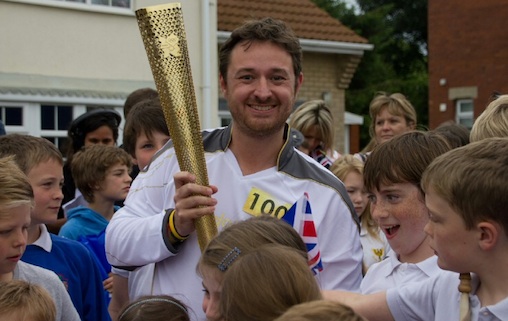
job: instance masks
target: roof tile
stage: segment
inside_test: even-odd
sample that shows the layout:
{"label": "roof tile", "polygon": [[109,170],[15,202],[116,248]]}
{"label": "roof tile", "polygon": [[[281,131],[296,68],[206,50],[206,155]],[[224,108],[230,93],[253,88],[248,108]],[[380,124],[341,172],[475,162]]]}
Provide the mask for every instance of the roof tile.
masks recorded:
{"label": "roof tile", "polygon": [[363,38],[321,9],[310,0],[218,0],[217,13],[218,11],[218,30],[223,31],[232,31],[247,20],[265,17],[269,16],[274,18],[283,20],[290,25],[299,38],[341,42],[362,43],[368,43],[367,39]]}

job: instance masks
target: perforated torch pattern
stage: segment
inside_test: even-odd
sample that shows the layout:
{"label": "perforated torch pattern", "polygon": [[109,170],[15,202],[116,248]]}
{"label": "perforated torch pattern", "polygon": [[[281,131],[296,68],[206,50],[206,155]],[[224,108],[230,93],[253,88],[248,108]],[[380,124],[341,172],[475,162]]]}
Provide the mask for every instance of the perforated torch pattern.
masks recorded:
{"label": "perforated torch pattern", "polygon": [[[182,11],[180,3],[167,4],[143,8],[136,11],[137,20],[161,103],[174,146],[179,165],[181,170],[190,172],[196,175],[196,183],[205,186],[209,185],[198,113],[186,40]],[[195,222],[200,247],[202,252],[208,243],[217,233],[217,228],[214,215],[208,215]]]}

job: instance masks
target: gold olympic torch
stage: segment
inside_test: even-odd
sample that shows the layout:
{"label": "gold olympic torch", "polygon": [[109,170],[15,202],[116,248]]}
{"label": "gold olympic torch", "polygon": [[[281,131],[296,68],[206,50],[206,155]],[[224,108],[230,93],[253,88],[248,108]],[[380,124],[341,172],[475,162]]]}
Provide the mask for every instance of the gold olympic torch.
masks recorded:
{"label": "gold olympic torch", "polygon": [[[190,172],[197,176],[196,183],[201,185],[209,186],[199,119],[191,72],[182,12],[180,3],[170,3],[166,4],[142,8],[136,11],[138,24],[147,54],[166,120],[174,146],[178,162],[181,170]],[[208,215],[195,221],[199,244],[202,252],[208,243],[217,233],[217,228],[214,215]]]}

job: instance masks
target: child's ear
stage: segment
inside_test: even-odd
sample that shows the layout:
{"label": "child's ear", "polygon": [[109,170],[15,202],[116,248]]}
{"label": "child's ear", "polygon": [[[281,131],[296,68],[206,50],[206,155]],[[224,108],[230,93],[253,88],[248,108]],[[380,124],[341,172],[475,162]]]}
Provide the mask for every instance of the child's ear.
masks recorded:
{"label": "child's ear", "polygon": [[133,157],[131,157],[132,163],[134,165],[138,165],[137,159]]}
{"label": "child's ear", "polygon": [[492,222],[484,221],[477,224],[477,227],[480,232],[480,236],[479,243],[481,249],[488,251],[492,249],[497,245],[500,234],[499,234],[502,230],[499,224]]}

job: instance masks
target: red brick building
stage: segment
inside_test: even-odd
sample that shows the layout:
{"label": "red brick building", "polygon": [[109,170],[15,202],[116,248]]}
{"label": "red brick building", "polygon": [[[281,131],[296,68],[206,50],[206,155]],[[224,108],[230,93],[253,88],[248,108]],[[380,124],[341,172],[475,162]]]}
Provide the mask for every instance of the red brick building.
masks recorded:
{"label": "red brick building", "polygon": [[504,0],[449,0],[445,1],[437,0],[428,0],[428,11],[429,87],[429,125],[431,129],[446,121],[453,120],[469,127],[490,101],[491,94],[495,91],[508,94],[508,2]]}

